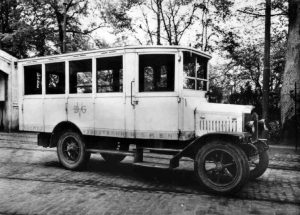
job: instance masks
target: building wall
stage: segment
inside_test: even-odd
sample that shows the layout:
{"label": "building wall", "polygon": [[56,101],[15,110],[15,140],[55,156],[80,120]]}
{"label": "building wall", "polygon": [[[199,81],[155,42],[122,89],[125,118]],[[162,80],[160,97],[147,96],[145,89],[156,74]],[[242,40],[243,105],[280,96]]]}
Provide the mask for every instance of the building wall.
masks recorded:
{"label": "building wall", "polygon": [[[0,129],[5,131],[18,130],[18,75],[16,66],[15,62],[18,60],[12,56],[1,50],[0,49],[0,118],[2,121],[2,129],[0,123]],[[3,94],[4,96],[4,102],[3,99]],[[2,98],[1,96],[2,92]]]}

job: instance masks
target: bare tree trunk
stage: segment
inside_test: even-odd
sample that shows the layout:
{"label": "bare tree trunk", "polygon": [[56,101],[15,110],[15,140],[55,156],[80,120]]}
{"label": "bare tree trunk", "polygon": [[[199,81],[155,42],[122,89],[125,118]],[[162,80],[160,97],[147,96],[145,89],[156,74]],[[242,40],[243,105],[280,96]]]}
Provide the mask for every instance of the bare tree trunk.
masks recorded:
{"label": "bare tree trunk", "polygon": [[62,5],[64,5],[64,9],[63,20],[63,47],[62,47],[63,49],[63,53],[66,53],[67,49],[66,51],[66,19],[67,13],[66,15],[67,11],[67,7],[65,3]]}
{"label": "bare tree trunk", "polygon": [[269,104],[269,97],[270,69],[270,38],[271,18],[271,0],[266,0],[266,4],[265,15],[266,13],[265,20],[265,38],[264,57],[264,64],[263,83],[263,100],[262,102],[263,112],[262,114],[264,119],[268,122],[269,116],[268,106]]}
{"label": "bare tree trunk", "polygon": [[[167,34],[167,38],[170,46],[171,44],[172,46],[172,38],[170,25],[168,28],[166,21],[166,19],[164,13],[162,9],[162,1],[160,1],[159,4],[159,8],[161,16],[162,22],[163,22],[163,26]],[[170,19],[169,22],[170,24]]]}
{"label": "bare tree trunk", "polygon": [[294,106],[294,102],[289,93],[294,90],[295,82],[300,83],[300,0],[289,0],[289,26],[288,41],[285,67],[283,76],[283,80],[281,94],[281,118],[282,124],[293,117],[295,113]]}
{"label": "bare tree trunk", "polygon": [[160,42],[161,36],[161,19],[160,14],[161,16],[160,10],[161,12],[160,8],[161,4],[161,0],[157,0],[157,11],[156,16],[157,14],[157,45],[161,45],[161,40]]}

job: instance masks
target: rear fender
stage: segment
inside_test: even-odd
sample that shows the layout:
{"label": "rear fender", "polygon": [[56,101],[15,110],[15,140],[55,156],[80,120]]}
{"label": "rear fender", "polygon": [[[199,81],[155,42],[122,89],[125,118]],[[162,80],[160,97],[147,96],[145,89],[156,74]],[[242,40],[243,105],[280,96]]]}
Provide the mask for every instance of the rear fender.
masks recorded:
{"label": "rear fender", "polygon": [[39,146],[48,147],[56,147],[58,141],[61,134],[66,131],[72,131],[76,132],[81,135],[83,135],[82,134],[79,128],[74,124],[68,121],[67,121],[59,123],[53,130],[52,133],[39,133],[38,136],[38,144]]}
{"label": "rear fender", "polygon": [[59,138],[63,132],[68,131],[73,131],[81,135],[82,135],[82,133],[78,127],[73,123],[69,121],[65,121],[60,123],[54,128],[54,129],[51,135],[49,147],[56,147],[58,142]]}

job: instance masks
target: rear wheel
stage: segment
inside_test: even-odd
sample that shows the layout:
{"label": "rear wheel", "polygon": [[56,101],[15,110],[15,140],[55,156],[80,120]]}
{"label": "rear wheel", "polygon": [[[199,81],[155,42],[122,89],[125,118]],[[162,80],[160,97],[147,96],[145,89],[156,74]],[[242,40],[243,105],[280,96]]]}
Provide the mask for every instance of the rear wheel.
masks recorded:
{"label": "rear wheel", "polygon": [[263,175],[267,168],[268,168],[269,160],[269,156],[267,151],[263,151],[258,155],[256,159],[252,160],[250,163],[250,179],[255,179]]}
{"label": "rear wheel", "polygon": [[86,147],[81,135],[75,132],[71,131],[70,131],[63,132],[58,141],[57,148],[57,152],[60,163],[66,168],[72,170],[78,170],[84,168],[88,161],[90,157],[90,153],[86,152]]}
{"label": "rear wheel", "polygon": [[243,185],[247,182],[249,175],[249,167],[246,155],[240,148],[227,142],[221,141],[214,141],[207,144],[200,148],[196,156],[194,164],[194,170],[199,181],[203,185],[212,192],[225,194],[230,193],[236,192],[241,189]]}

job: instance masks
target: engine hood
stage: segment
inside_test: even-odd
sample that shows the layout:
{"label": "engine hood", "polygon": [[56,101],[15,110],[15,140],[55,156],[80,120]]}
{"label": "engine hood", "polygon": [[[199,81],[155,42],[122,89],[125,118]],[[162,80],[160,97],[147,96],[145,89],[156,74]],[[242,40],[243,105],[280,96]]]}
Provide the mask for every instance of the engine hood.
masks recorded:
{"label": "engine hood", "polygon": [[241,105],[227,104],[209,103],[199,103],[195,106],[196,108],[196,110],[202,112],[202,111],[207,112],[212,112],[221,113],[219,112],[226,113],[231,113],[238,114],[247,113],[251,113],[254,107],[250,105]]}

